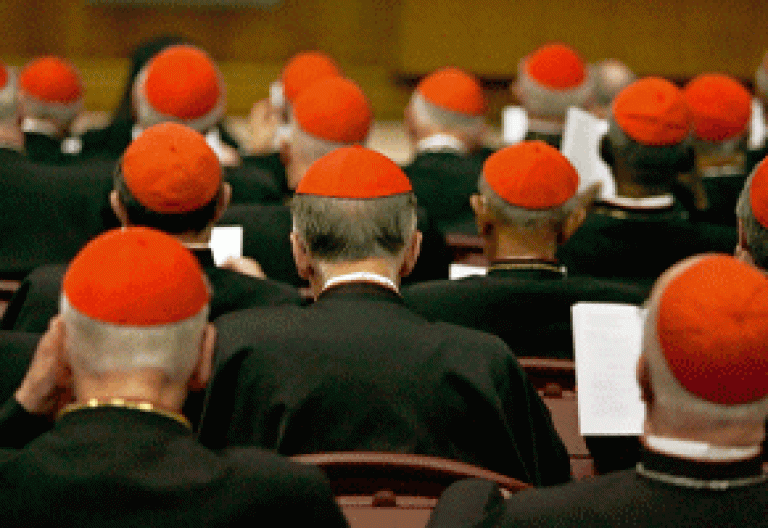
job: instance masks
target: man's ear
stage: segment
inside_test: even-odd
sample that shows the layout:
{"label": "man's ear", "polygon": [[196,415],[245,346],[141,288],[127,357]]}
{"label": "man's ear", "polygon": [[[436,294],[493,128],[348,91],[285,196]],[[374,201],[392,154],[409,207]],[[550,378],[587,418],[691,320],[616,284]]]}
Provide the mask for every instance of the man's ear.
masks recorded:
{"label": "man's ear", "polygon": [[232,188],[230,184],[224,181],[221,186],[217,203],[216,208],[211,224],[215,224],[221,217],[228,207],[231,201],[232,192]]}
{"label": "man's ear", "polygon": [[188,382],[188,387],[190,391],[203,390],[207,386],[212,376],[214,351],[216,334],[216,330],[212,323],[207,323],[203,331],[202,335],[197,363]]}
{"label": "man's ear", "polygon": [[602,187],[602,182],[595,182],[585,189],[579,192],[574,199],[574,203],[571,211],[563,222],[559,235],[558,244],[563,244],[575,233],[584,221],[591,211],[595,202],[599,198]]}
{"label": "man's ear", "polygon": [[296,232],[292,231],[290,234],[291,247],[294,260],[298,274],[301,278],[310,281],[314,273],[314,268],[308,251],[304,242]]}
{"label": "man's ear", "polygon": [[414,269],[420,253],[423,235],[419,230],[415,230],[409,242],[404,251],[403,262],[399,271],[399,274],[401,278],[409,275]]}
{"label": "man's ear", "polygon": [[753,258],[744,227],[741,219],[737,217],[738,238],[738,242],[734,252],[735,258],[747,264],[757,267]]}
{"label": "man's ear", "polygon": [[647,359],[645,355],[641,353],[637,366],[637,379],[641,395],[641,400],[647,405],[653,404],[654,397],[652,388],[650,371]]}
{"label": "man's ear", "polygon": [[115,214],[119,221],[121,225],[125,227],[129,225],[127,211],[120,199],[117,190],[112,190],[109,195],[109,200],[111,208]]}

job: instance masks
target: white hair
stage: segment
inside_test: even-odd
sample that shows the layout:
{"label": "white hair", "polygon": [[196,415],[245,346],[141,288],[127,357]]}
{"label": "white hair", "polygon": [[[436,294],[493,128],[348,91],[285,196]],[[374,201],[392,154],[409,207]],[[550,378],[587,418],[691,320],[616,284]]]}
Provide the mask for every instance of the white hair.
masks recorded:
{"label": "white hair", "polygon": [[350,144],[323,139],[315,136],[303,130],[298,122],[292,116],[291,121],[291,147],[293,154],[308,163],[311,163],[332,152],[339,148],[350,146]]}
{"label": "white hair", "polygon": [[522,60],[518,65],[518,88],[520,92],[521,101],[526,110],[532,114],[545,117],[553,117],[564,118],[569,107],[584,107],[589,101],[593,95],[594,89],[594,77],[591,66],[587,68],[587,76],[581,84],[573,88],[560,90],[549,88],[539,83],[526,72],[526,60]]}
{"label": "white hair", "polygon": [[18,111],[17,86],[16,74],[14,70],[8,67],[8,78],[5,86],[0,89],[0,121],[16,115]]}
{"label": "white hair", "polygon": [[197,362],[209,309],[208,304],[195,315],[176,323],[154,326],[125,326],[98,321],[80,312],[69,303],[66,296],[62,295],[60,309],[66,328],[66,348],[69,360],[74,366],[95,375],[111,372],[129,371],[146,368],[159,369],[172,381],[186,381],[191,375]]}
{"label": "white hair", "polygon": [[195,119],[186,119],[162,113],[151,105],[146,95],[144,87],[147,75],[146,65],[138,74],[133,86],[133,98],[138,124],[145,128],[161,123],[174,122],[183,124],[199,132],[206,132],[222,120],[226,107],[226,88],[221,74],[217,69],[217,75],[220,92],[216,104],[207,114]]}
{"label": "white hair", "polygon": [[486,200],[487,205],[493,214],[500,220],[510,225],[532,229],[537,229],[558,224],[564,222],[574,209],[577,199],[575,195],[559,206],[545,209],[530,209],[510,204],[495,192],[481,175],[478,181],[478,189],[480,193]]}
{"label": "white hair", "polygon": [[768,413],[768,396],[750,403],[735,405],[725,405],[709,401],[695,395],[683,387],[671,372],[668,362],[662,353],[657,331],[659,304],[661,296],[659,292],[652,292],[643,328],[643,354],[647,361],[655,405],[682,419],[711,422],[718,421],[721,425],[746,421],[763,421]]}
{"label": "white hair", "polygon": [[431,103],[422,95],[415,90],[411,98],[410,105],[413,112],[414,119],[418,122],[425,125],[432,125],[448,129],[460,131],[473,135],[477,135],[483,131],[485,123],[485,116],[469,115],[445,109]]}
{"label": "white hair", "polygon": [[83,108],[83,101],[82,97],[75,101],[70,103],[58,103],[43,101],[34,97],[23,90],[19,88],[18,97],[20,102],[25,116],[40,119],[53,119],[63,123],[69,123],[80,114]]}

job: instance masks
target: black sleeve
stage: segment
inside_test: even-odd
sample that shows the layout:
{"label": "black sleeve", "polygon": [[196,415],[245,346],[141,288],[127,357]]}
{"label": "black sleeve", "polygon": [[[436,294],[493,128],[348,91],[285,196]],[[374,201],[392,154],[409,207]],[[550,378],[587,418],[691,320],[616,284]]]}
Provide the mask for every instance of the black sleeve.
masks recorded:
{"label": "black sleeve", "polygon": [[427,528],[461,528],[479,525],[480,521],[485,521],[487,525],[494,525],[490,521],[497,517],[496,512],[501,510],[503,505],[503,499],[498,487],[495,483],[477,479],[471,479],[457,482],[448,487],[442,494],[428,521]]}
{"label": "black sleeve", "polygon": [[6,402],[0,409],[0,448],[9,448],[20,449],[43,433],[50,429],[51,425],[49,421],[45,418],[33,415],[25,410],[14,398],[10,398]]}

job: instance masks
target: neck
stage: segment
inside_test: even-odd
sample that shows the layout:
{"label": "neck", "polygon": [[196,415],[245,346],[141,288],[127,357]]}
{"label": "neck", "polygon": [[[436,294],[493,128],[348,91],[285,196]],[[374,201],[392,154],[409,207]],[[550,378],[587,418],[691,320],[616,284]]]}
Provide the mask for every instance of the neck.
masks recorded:
{"label": "neck", "polygon": [[75,396],[76,402],[86,402],[92,399],[105,401],[117,398],[135,402],[146,402],[165,410],[180,413],[186,396],[186,384],[172,383],[165,374],[155,369],[141,369],[128,372],[112,372],[95,375],[77,376],[75,386]]}
{"label": "neck", "polygon": [[348,262],[329,263],[325,262],[319,265],[320,272],[310,280],[310,286],[313,292],[314,297],[317,298],[322,291],[326,283],[332,279],[340,276],[359,272],[376,274],[389,279],[399,288],[400,278],[397,268],[387,259],[379,258],[369,258],[363,260]]}
{"label": "neck", "polygon": [[[616,188],[616,195],[629,198],[644,198],[653,196],[657,196],[670,193],[670,185],[660,185],[650,186],[637,183],[637,176],[635,172],[619,160],[611,167],[614,177]],[[669,181],[673,180],[670,176]]]}
{"label": "neck", "polygon": [[23,133],[16,123],[10,124],[0,123],[0,148],[8,148],[16,150],[23,151],[24,147],[24,135]]}
{"label": "neck", "polygon": [[210,227],[200,232],[190,232],[174,235],[176,239],[184,245],[207,245],[210,243],[211,235],[211,229]]}
{"label": "neck", "polygon": [[528,131],[537,133],[557,135],[562,134],[564,126],[564,118],[534,115],[528,114]]}
{"label": "neck", "polygon": [[495,224],[485,237],[484,252],[489,262],[522,258],[549,261],[556,261],[557,241],[557,235],[555,231],[550,229],[542,229],[538,230],[521,228],[505,225]]}
{"label": "neck", "polygon": [[718,448],[744,448],[758,446],[763,442],[765,435],[765,424],[763,420],[715,421],[683,416],[679,413],[648,408],[644,428],[644,434],[685,441],[702,442]]}

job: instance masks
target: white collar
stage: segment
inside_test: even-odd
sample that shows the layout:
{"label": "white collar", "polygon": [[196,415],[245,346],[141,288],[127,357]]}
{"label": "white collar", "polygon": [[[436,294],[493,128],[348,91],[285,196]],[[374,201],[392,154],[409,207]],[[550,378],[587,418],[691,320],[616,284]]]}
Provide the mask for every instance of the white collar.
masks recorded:
{"label": "white collar", "polygon": [[658,208],[671,207],[674,203],[674,199],[672,194],[665,194],[663,195],[639,198],[635,198],[619,196],[612,196],[604,198],[604,201],[611,204],[623,207],[634,208],[649,208],[653,209]]}
{"label": "white collar", "polygon": [[699,441],[677,439],[652,435],[644,435],[643,440],[647,447],[655,451],[668,455],[704,461],[722,462],[744,460],[758,456],[761,449],[760,445],[744,447],[722,447]]}
{"label": "white collar", "polygon": [[378,284],[392,290],[397,293],[399,293],[399,289],[395,282],[388,277],[375,273],[362,271],[360,272],[355,272],[339,275],[331,278],[325,282],[321,291],[323,292],[330,288],[339,284],[361,282],[365,282]]}
{"label": "white collar", "polygon": [[21,127],[23,132],[28,133],[34,133],[44,135],[58,140],[58,129],[54,124],[47,121],[29,117],[23,119]]}
{"label": "white collar", "polygon": [[463,154],[468,154],[469,150],[467,146],[460,140],[453,136],[445,134],[434,134],[418,141],[416,145],[417,152],[434,152],[446,150],[453,150]]}

